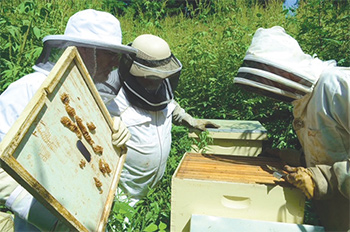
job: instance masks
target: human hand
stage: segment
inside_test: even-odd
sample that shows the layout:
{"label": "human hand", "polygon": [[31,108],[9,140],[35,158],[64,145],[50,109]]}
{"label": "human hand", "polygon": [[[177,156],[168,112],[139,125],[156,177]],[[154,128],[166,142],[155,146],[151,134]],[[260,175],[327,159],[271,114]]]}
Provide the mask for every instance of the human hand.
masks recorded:
{"label": "human hand", "polygon": [[120,147],[126,144],[126,142],[130,139],[131,135],[125,124],[121,121],[120,117],[113,117],[113,127],[112,140],[112,144],[115,146]]}
{"label": "human hand", "polygon": [[220,126],[207,120],[203,119],[196,119],[196,124],[195,122],[194,128],[200,130],[200,131],[204,131],[208,128],[219,128]]}
{"label": "human hand", "polygon": [[284,169],[288,174],[283,177],[286,181],[298,188],[305,194],[308,199],[309,199],[313,198],[314,194],[315,187],[315,183],[312,177],[312,174],[310,170],[306,168],[302,167],[291,167],[285,164]]}

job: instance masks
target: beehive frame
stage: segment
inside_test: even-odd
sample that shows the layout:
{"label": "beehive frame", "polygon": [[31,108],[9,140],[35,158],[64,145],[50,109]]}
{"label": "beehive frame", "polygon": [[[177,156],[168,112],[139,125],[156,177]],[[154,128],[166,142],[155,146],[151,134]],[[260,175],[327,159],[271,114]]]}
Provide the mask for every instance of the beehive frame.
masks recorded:
{"label": "beehive frame", "polygon": [[[83,63],[76,47],[68,47],[22,113],[6,135],[0,145],[0,160],[2,168],[56,216],[65,223],[73,230],[82,231],[104,231],[112,204],[122,168],[125,160],[126,152],[126,147],[116,148],[111,144],[112,126],[112,120],[86,68]],[[92,123],[96,128],[88,127],[87,123]]]}

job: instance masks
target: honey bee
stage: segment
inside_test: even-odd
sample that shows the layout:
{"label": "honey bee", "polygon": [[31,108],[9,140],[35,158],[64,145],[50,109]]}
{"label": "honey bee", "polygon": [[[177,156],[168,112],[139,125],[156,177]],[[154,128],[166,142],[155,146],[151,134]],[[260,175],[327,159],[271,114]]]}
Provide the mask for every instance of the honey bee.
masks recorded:
{"label": "honey bee", "polygon": [[61,121],[62,124],[67,127],[78,136],[79,139],[83,138],[82,137],[81,131],[79,129],[76,125],[71,119],[66,116],[63,116],[60,121]]}
{"label": "honey bee", "polygon": [[94,178],[95,183],[96,187],[101,191],[98,193],[102,194],[103,192],[102,188],[101,190],[102,184],[102,182],[95,177]]}
{"label": "honey bee", "polygon": [[94,142],[85,126],[83,123],[82,119],[76,115],[74,116],[76,117],[74,117],[77,123],[80,130],[81,130],[84,137],[89,144],[92,145],[94,144]]}
{"label": "honey bee", "polygon": [[108,163],[105,162],[104,165],[107,173],[110,174],[111,172],[111,170],[108,164]]}
{"label": "honey bee", "polygon": [[93,145],[93,149],[95,153],[100,154],[102,155],[103,151],[103,147],[99,145],[95,145],[94,147]]}
{"label": "honey bee", "polygon": [[92,131],[96,129],[96,127],[93,122],[89,122],[91,123],[87,123],[87,126],[90,131]]}
{"label": "honey bee", "polygon": [[107,171],[106,168],[104,167],[104,163],[101,158],[99,161],[99,169],[104,175]]}
{"label": "honey bee", "polygon": [[65,107],[66,111],[71,118],[74,118],[76,114],[75,109],[68,104],[66,104]]}
{"label": "honey bee", "polygon": [[111,172],[111,170],[108,164],[109,163],[107,163],[102,159],[100,159],[99,162],[99,167],[100,171],[104,174],[107,174],[105,173],[110,174]]}
{"label": "honey bee", "polygon": [[86,165],[85,159],[84,161],[82,158],[79,165],[81,169],[82,168],[83,169]]}
{"label": "honey bee", "polygon": [[62,102],[66,105],[69,104],[70,98],[69,100],[69,95],[67,93],[63,93],[60,98]]}

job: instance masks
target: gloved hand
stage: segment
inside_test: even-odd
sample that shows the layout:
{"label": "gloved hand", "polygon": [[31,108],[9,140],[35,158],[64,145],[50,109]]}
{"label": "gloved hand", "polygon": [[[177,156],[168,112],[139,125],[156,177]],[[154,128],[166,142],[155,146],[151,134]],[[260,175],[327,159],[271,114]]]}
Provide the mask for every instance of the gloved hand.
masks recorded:
{"label": "gloved hand", "polygon": [[203,119],[194,119],[195,121],[195,123],[193,123],[193,127],[196,129],[201,130],[199,131],[204,131],[208,128],[219,128],[220,126],[207,120]]}
{"label": "gloved hand", "polygon": [[264,150],[259,156],[273,157],[280,158],[286,164],[293,166],[302,166],[302,152],[298,150],[292,149],[274,149],[268,148]]}
{"label": "gloved hand", "polygon": [[172,115],[173,117],[173,123],[176,125],[186,126],[186,127],[199,130],[202,131],[206,130],[206,128],[219,128],[220,126],[207,120],[203,119],[196,119],[187,113],[186,113],[184,109],[180,107],[180,106],[175,100],[174,102],[175,106],[176,106],[174,110]]}
{"label": "gloved hand", "polygon": [[286,181],[298,188],[305,194],[308,199],[312,199],[314,195],[315,185],[315,183],[313,179],[311,171],[309,169],[302,167],[291,167],[285,164],[284,169],[288,173],[284,178]]}
{"label": "gloved hand", "polygon": [[112,140],[112,144],[115,146],[120,147],[126,144],[126,142],[130,139],[131,135],[125,124],[121,121],[120,117],[113,117],[113,129]]}

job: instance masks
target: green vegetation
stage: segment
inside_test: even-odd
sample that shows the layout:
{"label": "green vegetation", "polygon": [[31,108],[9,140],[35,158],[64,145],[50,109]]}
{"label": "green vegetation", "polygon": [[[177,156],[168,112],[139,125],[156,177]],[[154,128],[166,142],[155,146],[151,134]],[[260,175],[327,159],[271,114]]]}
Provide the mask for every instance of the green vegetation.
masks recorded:
{"label": "green vegetation", "polygon": [[[31,67],[41,52],[42,38],[50,34],[63,34],[66,23],[69,17],[79,10],[90,8],[111,12],[119,18],[123,32],[123,44],[130,42],[137,36],[144,33],[155,34],[165,39],[170,45],[175,56],[180,59],[184,67],[176,95],[177,101],[192,115],[199,118],[259,120],[269,132],[269,140],[265,146],[283,148],[296,148],[300,147],[292,127],[292,109],[290,105],[246,92],[233,85],[233,81],[254,33],[260,27],[271,27],[277,25],[284,27],[287,32],[298,40],[303,50],[309,54],[316,54],[322,60],[335,59],[341,66],[350,66],[350,33],[349,29],[350,1],[302,0],[296,16],[287,18],[282,8],[282,1],[276,0],[264,1],[260,0],[180,1],[170,0],[158,1],[134,0],[127,1],[99,0],[70,0],[66,1],[44,0],[0,1],[0,76],[0,92],[4,91],[10,83],[24,75],[32,72]],[[110,218],[109,227],[118,231],[124,230],[137,231],[168,231],[170,226],[170,212],[171,178],[183,154],[189,150],[191,142],[187,137],[188,129],[174,126],[172,148],[166,172],[162,180],[156,188],[152,189],[146,198],[137,204],[135,209],[131,208],[125,203],[116,203]],[[315,224],[314,219],[306,213],[305,223]],[[128,216],[131,222],[130,226],[124,226],[124,216]]]}

